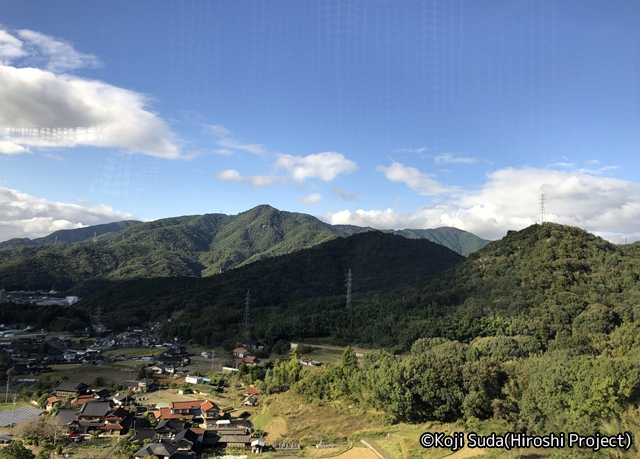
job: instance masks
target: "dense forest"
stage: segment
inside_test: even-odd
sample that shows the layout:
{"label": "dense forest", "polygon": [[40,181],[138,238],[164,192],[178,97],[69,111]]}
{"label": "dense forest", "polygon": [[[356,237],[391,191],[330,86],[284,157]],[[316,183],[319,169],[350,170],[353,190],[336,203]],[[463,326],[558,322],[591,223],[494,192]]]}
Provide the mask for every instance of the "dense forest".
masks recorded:
{"label": "dense forest", "polygon": [[[128,221],[71,230],[58,231],[46,237],[32,240],[16,239],[0,243],[0,286],[8,290],[56,290],[83,296],[119,280],[162,277],[209,277],[266,258],[292,253],[337,238],[375,230],[368,228],[344,225],[332,226],[310,215],[280,211],[269,206],[263,205],[237,215],[210,214],[169,218],[144,223]],[[490,242],[469,233],[452,228],[390,231],[411,239],[424,239],[433,241],[465,256]]]}

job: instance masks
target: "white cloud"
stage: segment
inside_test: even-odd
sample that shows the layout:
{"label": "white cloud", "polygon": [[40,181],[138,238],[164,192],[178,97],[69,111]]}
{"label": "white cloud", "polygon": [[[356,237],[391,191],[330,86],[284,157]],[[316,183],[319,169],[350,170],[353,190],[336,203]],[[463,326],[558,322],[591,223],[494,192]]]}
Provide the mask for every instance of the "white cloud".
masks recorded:
{"label": "white cloud", "polygon": [[282,168],[289,171],[291,178],[296,181],[302,182],[308,178],[319,178],[324,181],[333,181],[339,174],[353,172],[357,167],[356,163],[345,158],[342,154],[334,152],[325,152],[303,156],[295,156],[283,154],[279,154],[274,164],[277,169]]}
{"label": "white cloud", "polygon": [[101,65],[100,61],[93,55],[80,53],[74,49],[71,45],[55,39],[49,36],[30,30],[20,30],[17,35],[24,40],[23,45],[32,51],[27,54],[49,61],[43,66],[47,70],[56,73],[88,67],[97,67]]}
{"label": "white cloud", "polygon": [[[97,59],[93,56],[76,52],[70,45],[33,31],[23,30],[17,33],[24,41],[0,29],[0,101],[0,153],[15,154],[30,152],[32,148],[71,147],[82,145],[117,148],[132,153],[136,152],[158,157],[175,159],[181,157],[176,137],[161,119],[147,108],[147,99],[141,94],[104,83],[57,72],[88,66],[99,65]],[[36,62],[44,61],[44,69],[29,67],[18,68],[7,64],[25,57]]]}
{"label": "white cloud", "polygon": [[376,171],[384,172],[387,179],[393,181],[404,183],[411,189],[421,195],[428,196],[433,196],[454,191],[455,188],[445,186],[433,179],[431,174],[425,174],[412,167],[407,167],[400,163],[394,161],[390,167],[378,166]]}
{"label": "white cloud", "polygon": [[58,155],[48,153],[43,155],[44,156],[48,158],[53,159],[59,161],[65,161],[64,158]]}
{"label": "white cloud", "polygon": [[8,155],[27,153],[31,153],[29,149],[15,142],[7,140],[3,140],[0,136],[0,153]]}
{"label": "white cloud", "polygon": [[230,169],[219,172],[215,175],[219,180],[243,183],[249,183],[255,186],[267,186],[283,182],[284,177],[258,175],[250,176],[243,176],[236,170]]}
{"label": "white cloud", "polygon": [[20,57],[26,56],[27,52],[22,47],[22,41],[11,35],[4,30],[0,30],[0,64],[5,65]]}
{"label": "white cloud", "polygon": [[128,219],[136,219],[133,215],[117,211],[106,205],[94,205],[83,203],[82,205],[48,201],[44,199],[34,197],[16,190],[0,187],[0,242],[15,237],[26,237],[31,238],[44,236],[54,231],[62,229],[70,229]]}
{"label": "white cloud", "polygon": [[296,200],[304,204],[310,205],[315,204],[316,204],[322,200],[322,197],[320,193],[313,193],[309,195],[301,198],[296,198]]}
{"label": "white cloud", "polygon": [[456,157],[449,153],[445,153],[434,157],[434,162],[437,164],[452,163],[473,164],[477,162],[477,158],[469,157]]}
{"label": "white cloud", "polygon": [[422,148],[413,149],[407,148],[402,148],[393,150],[393,152],[398,153],[408,152],[411,153],[418,153],[418,154],[422,153],[428,149],[424,147],[420,147]]}
{"label": "white cloud", "polygon": [[545,193],[546,205],[546,220],[579,227],[598,234],[614,242],[623,242],[625,237],[631,242],[640,239],[640,183],[573,172],[531,168],[505,168],[489,174],[486,182],[480,190],[461,192],[437,205],[424,207],[414,212],[400,213],[392,209],[381,210],[342,210],[329,215],[332,224],[349,224],[387,228],[430,228],[442,226],[453,226],[473,233],[488,239],[496,239],[505,235],[507,230],[518,230],[537,222],[539,214],[539,200],[541,191]]}

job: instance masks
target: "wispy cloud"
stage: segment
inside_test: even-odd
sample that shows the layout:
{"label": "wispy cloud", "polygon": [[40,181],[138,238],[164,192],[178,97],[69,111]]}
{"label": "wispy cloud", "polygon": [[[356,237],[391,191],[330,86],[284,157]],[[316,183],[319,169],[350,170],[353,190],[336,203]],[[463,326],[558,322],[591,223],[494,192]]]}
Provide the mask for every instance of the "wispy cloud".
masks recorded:
{"label": "wispy cloud", "polygon": [[64,158],[58,155],[53,154],[49,153],[47,153],[42,156],[62,162],[65,161]]}
{"label": "wispy cloud", "polygon": [[233,132],[220,124],[218,124],[209,126],[209,128],[214,135],[218,138],[216,142],[218,146],[223,147],[220,149],[214,150],[215,153],[226,155],[230,155],[239,151],[243,151],[262,156],[267,154],[268,150],[261,144],[245,143],[233,137]]}
{"label": "wispy cloud", "polygon": [[[605,175],[609,173],[614,170],[618,169],[618,166],[605,166],[597,168],[587,167],[577,167],[577,164],[573,162],[557,162],[546,166],[549,168],[559,168],[564,169],[568,171],[575,172],[582,174],[595,175]],[[585,166],[593,166],[601,163],[597,160],[596,160],[588,160],[584,162]]]}
{"label": "wispy cloud", "polygon": [[[44,149],[54,147],[74,147],[80,145],[117,148],[130,153],[139,153],[162,158],[176,159],[182,157],[176,136],[158,116],[149,110],[146,96],[102,82],[59,73],[83,67],[100,65],[95,56],[76,52],[71,45],[37,32],[26,30],[19,31],[14,35],[5,30],[0,30],[0,111],[0,153],[7,154],[29,153],[33,149]],[[17,67],[16,63],[22,63],[24,67]]]}
{"label": "wispy cloud", "polygon": [[477,158],[469,157],[457,157],[449,153],[445,153],[434,157],[434,162],[437,164],[460,163],[463,164],[473,164],[477,162]]}
{"label": "wispy cloud", "polygon": [[319,193],[313,193],[311,194],[301,198],[296,198],[297,201],[300,202],[304,204],[311,205],[319,203],[322,199],[322,195]]}
{"label": "wispy cloud", "polygon": [[394,149],[393,152],[396,153],[403,153],[407,152],[410,153],[415,153],[419,154],[424,152],[428,149],[424,147],[423,147],[415,149],[407,148]]}
{"label": "wispy cloud", "polygon": [[421,172],[416,168],[404,166],[403,164],[394,161],[391,166],[387,167],[381,166],[377,166],[377,171],[383,172],[388,180],[398,182],[404,183],[411,189],[421,195],[426,196],[434,196],[455,191],[455,187],[448,187],[441,184],[433,178],[433,174],[426,174]]}
{"label": "wispy cloud", "polygon": [[41,33],[29,30],[21,30],[16,33],[23,41],[22,45],[27,51],[27,55],[31,57],[35,62],[44,61],[44,69],[56,73],[64,72],[89,67],[98,67],[102,64],[95,55],[81,53],[74,49],[72,45]]}

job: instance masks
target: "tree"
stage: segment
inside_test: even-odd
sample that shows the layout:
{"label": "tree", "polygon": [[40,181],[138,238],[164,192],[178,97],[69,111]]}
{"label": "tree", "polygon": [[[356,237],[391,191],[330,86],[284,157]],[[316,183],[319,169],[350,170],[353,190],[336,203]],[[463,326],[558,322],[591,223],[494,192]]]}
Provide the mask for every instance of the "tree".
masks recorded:
{"label": "tree", "polygon": [[25,447],[21,441],[15,440],[0,450],[0,459],[35,459],[35,455],[29,449]]}
{"label": "tree", "polygon": [[341,359],[341,366],[343,370],[347,373],[351,373],[358,369],[358,360],[354,350],[348,345],[343,353]]}

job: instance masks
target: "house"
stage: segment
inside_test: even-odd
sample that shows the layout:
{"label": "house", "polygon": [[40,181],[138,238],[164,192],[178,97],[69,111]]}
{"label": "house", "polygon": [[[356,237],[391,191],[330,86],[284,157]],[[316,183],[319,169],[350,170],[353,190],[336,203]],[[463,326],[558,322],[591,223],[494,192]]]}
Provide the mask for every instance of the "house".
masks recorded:
{"label": "house", "polygon": [[64,398],[71,396],[76,396],[83,395],[89,393],[91,389],[90,386],[82,382],[78,383],[77,382],[61,381],[54,389],[54,394],[59,397]]}
{"label": "house", "polygon": [[100,426],[99,429],[104,432],[114,435],[123,435],[127,433],[131,424],[135,418],[128,410],[121,407],[118,407],[106,414],[103,419],[104,425]]}
{"label": "house", "polygon": [[251,447],[253,455],[254,454],[260,454],[262,453],[265,446],[265,442],[260,439],[258,439],[251,442]]}
{"label": "house", "polygon": [[186,423],[174,420],[163,420],[154,428],[155,440],[172,440],[179,431],[184,430],[185,424]]}
{"label": "house", "polygon": [[130,404],[131,399],[128,394],[119,392],[117,392],[111,398],[114,404],[118,406],[125,406]]}
{"label": "house", "polygon": [[220,419],[220,408],[214,403],[208,400],[200,405],[201,416],[206,425],[208,425],[214,421]]}
{"label": "house", "polygon": [[252,353],[243,347],[239,347],[233,350],[233,355],[236,357],[243,359],[248,356]]}
{"label": "house", "polygon": [[243,359],[243,363],[247,365],[254,365],[260,362],[259,361],[255,356],[253,356],[249,355]]}
{"label": "house", "polygon": [[112,410],[108,402],[89,402],[83,404],[82,409],[76,413],[76,417],[78,426],[78,433],[88,433],[101,427],[104,423],[104,417]]}
{"label": "house", "polygon": [[244,394],[245,396],[254,395],[254,396],[260,393],[260,391],[258,388],[252,387],[248,387],[250,388],[245,389]]}
{"label": "house", "polygon": [[242,346],[247,349],[252,350],[260,350],[264,349],[264,345],[259,341],[253,340],[247,340],[242,343]]}
{"label": "house", "polygon": [[227,448],[225,447],[231,448],[246,449],[250,447],[252,440],[250,434],[223,434],[221,435],[218,431],[219,439],[215,446],[220,447]]}
{"label": "house", "polygon": [[95,401],[107,401],[112,398],[110,397],[112,396],[110,391],[106,389],[103,389],[98,391],[94,390],[93,393],[93,397]]}
{"label": "house", "polygon": [[242,406],[255,406],[257,403],[257,399],[255,396],[251,395],[247,396],[241,403]]}
{"label": "house", "polygon": [[56,403],[61,405],[64,401],[64,400],[56,396],[52,396],[48,398],[47,399],[47,403],[46,401],[45,409],[47,412],[51,411]]}
{"label": "house", "polygon": [[62,431],[68,434],[77,432],[78,428],[77,419],[77,410],[66,410],[62,409],[55,412],[51,418],[54,425],[55,425],[62,429]]}
{"label": "house", "polygon": [[134,381],[128,380],[124,381],[123,384],[127,390],[129,390],[134,393],[142,393],[152,389],[156,382],[151,378],[145,378],[138,381]]}
{"label": "house", "polygon": [[165,440],[161,440],[156,442],[148,444],[135,453],[134,452],[134,457],[142,457],[155,456],[161,459],[168,459],[178,451],[178,448],[172,445]]}
{"label": "house", "polygon": [[177,433],[170,443],[177,448],[182,451],[195,451],[199,444],[199,435],[190,429],[183,429]]}
{"label": "house", "polygon": [[71,404],[81,406],[89,402],[95,401],[93,394],[85,394],[77,397],[71,400]]}

